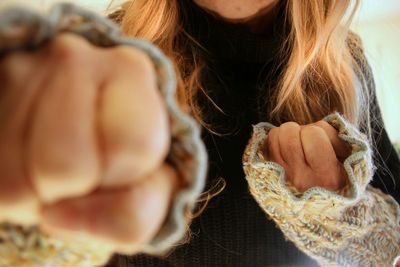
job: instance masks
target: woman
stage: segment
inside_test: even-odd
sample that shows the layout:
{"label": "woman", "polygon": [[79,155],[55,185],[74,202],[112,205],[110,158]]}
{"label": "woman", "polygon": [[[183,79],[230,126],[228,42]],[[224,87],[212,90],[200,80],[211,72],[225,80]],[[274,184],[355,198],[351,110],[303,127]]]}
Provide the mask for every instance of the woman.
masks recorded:
{"label": "woman", "polygon": [[[135,1],[125,4],[123,11],[112,17],[119,22],[126,35],[144,38],[158,45],[173,61],[178,74],[178,97],[183,107],[204,126],[203,139],[206,143],[210,160],[209,182],[212,186],[220,176],[227,182],[225,188],[192,223],[190,241],[177,247],[166,257],[115,255],[109,266],[316,266],[316,261],[321,264],[340,265],[387,264],[391,260],[386,255],[398,254],[396,210],[393,199],[384,197],[389,193],[399,202],[399,161],[384,129],[374,94],[372,75],[362,53],[358,37],[348,32],[348,21],[341,23],[350,5],[349,1],[224,1]],[[46,132],[51,119],[47,116],[57,103],[62,104],[63,94],[41,94],[33,131],[30,168],[34,170],[33,182],[42,202],[47,203],[42,220],[50,227],[84,230],[100,237],[138,244],[148,242],[162,223],[172,191],[178,186],[172,170],[166,165],[159,167],[165,155],[166,139],[165,112],[159,109],[151,113],[158,126],[145,127],[142,133],[128,127],[118,128],[119,132],[106,132],[104,145],[112,160],[105,169],[101,186],[108,189],[127,184],[127,175],[131,181],[148,175],[140,187],[152,197],[142,196],[142,206],[152,207],[150,199],[156,198],[158,205],[152,210],[153,218],[141,221],[133,227],[129,219],[136,222],[138,217],[131,216],[116,232],[107,222],[88,230],[87,224],[75,225],[63,224],[59,211],[67,213],[69,202],[52,204],[63,197],[76,197],[80,204],[79,216],[85,220],[85,212],[95,212],[95,208],[105,203],[103,214],[110,215],[111,207],[121,210],[129,200],[121,189],[119,202],[111,204],[104,191],[96,191],[97,198],[84,195],[100,183],[96,179],[98,159],[92,148],[85,150],[76,161],[94,159],[90,165],[72,166],[79,171],[75,178],[89,174],[92,179],[73,185],[62,171],[49,168],[55,155],[51,153],[51,144],[63,144],[67,151],[79,151],[78,146],[89,143],[94,146],[93,137],[82,139],[72,131],[56,142],[47,136],[60,136]],[[371,184],[385,193],[368,188],[368,204],[361,206],[369,211],[365,214],[357,208],[346,210],[348,217],[362,220],[359,224],[338,220],[333,222],[340,229],[332,239],[324,239],[324,232],[331,234],[332,223],[320,219],[329,213],[316,205],[328,202],[343,208],[351,205],[334,195],[324,194],[333,197],[307,203],[294,215],[289,213],[300,207],[280,193],[283,187],[277,186],[276,195],[266,190],[267,200],[275,198],[278,203],[286,203],[278,213],[269,209],[256,185],[252,184],[257,178],[249,155],[256,140],[262,140],[261,158],[277,163],[285,169],[292,193],[300,196],[309,189],[318,186],[342,196],[349,196],[349,188],[361,192],[343,166],[343,160],[355,154],[337,135],[336,130],[354,132],[349,139],[362,139],[356,130],[337,117],[321,121],[325,116],[338,111],[353,125],[369,136],[375,148],[375,165],[378,169]],[[111,87],[121,88],[122,81],[150,85],[152,79],[145,75],[128,79],[122,74],[123,66],[137,68],[139,73],[148,73],[146,59],[135,60],[135,64],[122,64],[80,43],[86,52],[113,61],[118,68],[112,72],[106,67],[100,69],[114,79]],[[163,148],[157,155],[134,151],[143,158],[140,170],[128,167],[125,147],[131,145],[138,150],[138,144],[119,142],[129,135],[159,141]],[[102,127],[112,129],[124,121],[112,121],[111,113],[123,99],[122,94],[106,94],[102,106]],[[245,169],[253,198],[248,192],[241,163],[243,152],[251,136],[251,126],[261,121],[269,121],[281,127],[271,129],[261,126],[257,127],[244,156]],[[89,118],[87,109],[73,110],[78,98],[70,96],[69,113],[63,114],[71,123],[74,112],[84,118]],[[64,39],[52,45],[52,55],[59,60],[65,54],[65,42],[78,42]],[[377,236],[368,234],[382,233],[379,216],[391,237],[384,236],[385,242],[379,244]],[[140,91],[140,97],[145,102],[160,105],[155,95]],[[318,229],[310,234],[303,228],[295,228],[308,216],[306,223],[315,225]],[[54,88],[67,79],[60,74],[52,83]],[[75,58],[66,62],[73,66],[86,63]],[[129,254],[140,251],[130,247],[118,249]],[[59,173],[58,185],[52,183],[51,174]],[[98,67],[100,61],[93,56],[89,65]],[[368,182],[369,168],[366,172],[361,171],[360,177]],[[276,166],[259,174],[283,170]],[[130,53],[119,53],[119,62]],[[143,151],[152,151],[150,141]],[[341,245],[350,245],[348,255]],[[5,171],[10,164],[4,164],[0,170]],[[273,172],[266,181],[276,179]],[[11,57],[4,65],[13,65]],[[378,206],[388,209],[379,213]],[[302,239],[298,233],[304,234],[307,244]],[[52,185],[55,190],[42,190]],[[137,112],[130,110],[131,114],[138,118]],[[368,224],[374,226],[363,233]],[[266,212],[275,222],[266,219]],[[152,136],[158,130],[162,136]],[[139,126],[148,123],[138,120]],[[47,141],[46,149],[39,151]],[[131,214],[129,205],[125,213]],[[133,207],[139,211],[140,204]]]}
{"label": "woman", "polygon": [[[335,111],[342,112],[348,119],[362,128],[366,134],[371,127],[372,139],[377,149],[375,156],[377,171],[371,184],[399,200],[399,188],[395,185],[400,178],[399,161],[384,129],[376,99],[372,74],[363,54],[358,37],[348,31],[348,27],[359,2],[340,1],[208,1],[195,0],[191,1],[136,1],[126,4],[126,11],[114,17],[119,22],[125,34],[145,38],[160,46],[176,63],[181,75],[181,95],[189,103],[194,114],[206,129],[203,134],[210,157],[210,182],[222,176],[226,181],[225,190],[211,201],[203,213],[193,221],[191,230],[194,234],[188,244],[176,248],[168,257],[159,259],[146,256],[130,257],[117,256],[114,263],[131,263],[136,266],[315,266],[315,262],[296,249],[292,243],[285,241],[282,234],[264,214],[248,193],[240,162],[242,153],[251,133],[251,126],[260,121],[269,121],[277,125],[289,121],[305,124],[315,122]],[[357,85],[353,78],[355,74],[363,86]],[[352,14],[347,21],[344,17],[347,10]],[[158,16],[151,15],[156,9]],[[369,95],[364,98],[356,94]]]}

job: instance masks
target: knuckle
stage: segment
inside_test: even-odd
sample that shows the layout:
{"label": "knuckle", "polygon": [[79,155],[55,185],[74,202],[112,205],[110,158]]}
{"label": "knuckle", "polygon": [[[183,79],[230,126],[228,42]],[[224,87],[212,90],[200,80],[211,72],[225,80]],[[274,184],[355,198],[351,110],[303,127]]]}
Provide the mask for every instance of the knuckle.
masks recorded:
{"label": "knuckle", "polygon": [[280,138],[281,138],[286,141],[288,139],[292,140],[292,141],[297,139],[299,135],[300,127],[300,125],[294,122],[289,122],[282,124],[280,127]]}
{"label": "knuckle", "polygon": [[133,70],[150,73],[154,73],[154,69],[153,64],[149,56],[144,52],[138,49],[122,45],[114,48],[112,50],[113,57],[125,68],[126,67]]}
{"label": "knuckle", "polygon": [[326,133],[332,132],[336,132],[336,130],[332,125],[331,126],[328,122],[324,121],[321,120],[317,122],[313,124],[313,125],[318,127],[324,131]]}
{"label": "knuckle", "polygon": [[294,122],[287,122],[283,123],[280,127],[284,129],[291,130],[295,130],[300,128],[300,125],[298,123]]}
{"label": "knuckle", "polygon": [[294,152],[296,152],[301,149],[300,136],[299,137],[300,129],[300,125],[294,122],[288,122],[286,123],[285,123],[281,126],[280,137],[281,144],[284,149],[289,153]]}
{"label": "knuckle", "polygon": [[324,128],[325,127],[332,127],[329,123],[323,120],[322,120],[315,122],[314,125]]}
{"label": "knuckle", "polygon": [[68,33],[64,33],[57,36],[50,42],[49,47],[50,53],[56,60],[61,61],[65,64],[66,63],[75,63],[80,62],[85,59],[89,58],[88,53],[90,50],[90,45],[84,38],[74,34]]}

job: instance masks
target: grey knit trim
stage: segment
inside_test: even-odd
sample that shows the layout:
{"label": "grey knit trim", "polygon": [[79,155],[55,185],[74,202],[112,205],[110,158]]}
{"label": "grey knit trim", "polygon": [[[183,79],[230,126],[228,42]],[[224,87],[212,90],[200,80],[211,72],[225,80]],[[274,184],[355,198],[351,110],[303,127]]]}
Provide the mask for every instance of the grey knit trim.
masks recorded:
{"label": "grey knit trim", "polygon": [[[12,51],[22,49],[35,49],[61,32],[70,32],[82,36],[95,45],[103,47],[109,47],[121,45],[127,45],[140,49],[149,55],[158,73],[158,85],[167,105],[171,124],[172,143],[168,158],[178,170],[180,175],[188,183],[187,187],[180,189],[177,193],[167,220],[163,227],[151,243],[144,247],[143,251],[147,253],[159,253],[168,249],[183,237],[187,228],[184,212],[188,209],[193,208],[195,201],[203,190],[206,176],[207,156],[205,147],[201,140],[199,127],[193,119],[181,111],[175,99],[176,79],[172,64],[158,48],[150,43],[139,39],[123,37],[117,25],[105,18],[93,12],[82,9],[73,4],[56,4],[46,17],[24,8],[11,8],[0,12],[0,55]],[[16,39],[10,37],[14,29],[23,29],[23,34]]]}

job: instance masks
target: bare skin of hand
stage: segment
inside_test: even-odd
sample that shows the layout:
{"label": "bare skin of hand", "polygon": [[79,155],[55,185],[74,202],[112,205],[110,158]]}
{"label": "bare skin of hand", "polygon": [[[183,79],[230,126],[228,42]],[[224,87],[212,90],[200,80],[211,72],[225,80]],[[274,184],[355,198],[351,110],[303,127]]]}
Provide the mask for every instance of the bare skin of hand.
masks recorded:
{"label": "bare skin of hand", "polygon": [[344,169],[343,164],[344,159],[350,155],[350,147],[343,141],[338,136],[337,130],[328,123],[324,121],[318,121],[316,123],[302,126],[293,122],[284,123],[279,127],[270,130],[265,141],[263,154],[266,160],[276,162],[285,169],[286,179],[302,193],[312,187],[318,186],[333,191],[339,190],[346,185],[347,175]]}
{"label": "bare skin of hand", "polygon": [[169,147],[170,139],[167,112],[157,89],[155,72],[149,58],[142,52],[131,47],[99,48],[92,45],[82,38],[71,34],[61,34],[42,49],[32,52],[15,52],[0,59],[0,222],[5,221],[22,224],[36,224],[55,235],[80,235],[114,244],[117,252],[134,253],[139,245],[150,241],[160,228],[166,216],[172,196],[178,184],[177,176],[174,170],[164,163]]}

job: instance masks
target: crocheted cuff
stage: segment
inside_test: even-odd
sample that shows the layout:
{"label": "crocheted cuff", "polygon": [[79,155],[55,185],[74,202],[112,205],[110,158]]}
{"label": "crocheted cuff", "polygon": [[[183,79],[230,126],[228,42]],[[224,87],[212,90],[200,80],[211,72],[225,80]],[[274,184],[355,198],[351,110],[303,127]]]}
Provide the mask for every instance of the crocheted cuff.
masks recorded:
{"label": "crocheted cuff", "polygon": [[348,185],[337,193],[321,187],[312,187],[302,194],[285,179],[285,170],[278,164],[264,160],[261,152],[264,142],[269,130],[275,126],[268,123],[261,123],[254,126],[254,133],[245,151],[243,159],[244,169],[251,193],[260,206],[277,224],[287,238],[293,242],[297,247],[316,260],[324,266],[389,266],[400,249],[400,208],[396,201],[390,196],[383,193],[379,190],[368,185],[373,175],[373,170],[371,154],[366,137],[338,114],[331,114],[324,119],[338,130],[338,136],[352,147],[351,155],[343,163],[348,176]]}
{"label": "crocheted cuff", "polygon": [[[153,62],[158,75],[158,85],[165,100],[169,115],[171,134],[171,145],[168,157],[168,162],[174,165],[184,182],[185,187],[179,189],[175,196],[168,216],[162,228],[153,240],[141,249],[146,253],[160,253],[166,251],[183,237],[187,229],[187,219],[184,214],[193,208],[194,203],[203,189],[206,175],[207,155],[200,137],[200,130],[194,120],[180,110],[175,100],[176,80],[173,66],[162,52],[155,46],[143,40],[123,37],[117,25],[93,12],[86,11],[71,4],[59,4],[54,6],[50,13],[45,17],[24,8],[14,8],[0,11],[0,55],[19,49],[34,49],[40,46],[57,34],[63,32],[71,32],[84,37],[94,45],[105,47],[124,45],[131,46],[142,50],[149,55]],[[77,254],[81,259],[89,258],[90,253],[82,254],[80,250],[75,250],[71,244],[64,246],[61,241],[57,241],[58,252],[51,257],[58,259],[57,267],[61,265],[63,255]],[[19,234],[22,230],[17,227],[0,225],[0,232],[6,233],[10,246],[18,247],[14,244],[16,238],[27,239],[27,235]],[[34,232],[36,237],[44,239],[46,235],[33,227],[23,231]],[[49,236],[47,249],[53,246],[54,252],[54,243]],[[2,252],[5,245],[0,243],[0,259],[4,259]],[[94,265],[101,264],[102,260],[93,260],[89,261]],[[24,254],[17,248],[15,258]],[[70,263],[64,266],[82,266]],[[47,266],[48,262],[36,266]],[[94,246],[94,250],[99,250],[98,246]],[[29,251],[35,248],[24,248]],[[102,250],[101,255],[106,254]]]}

